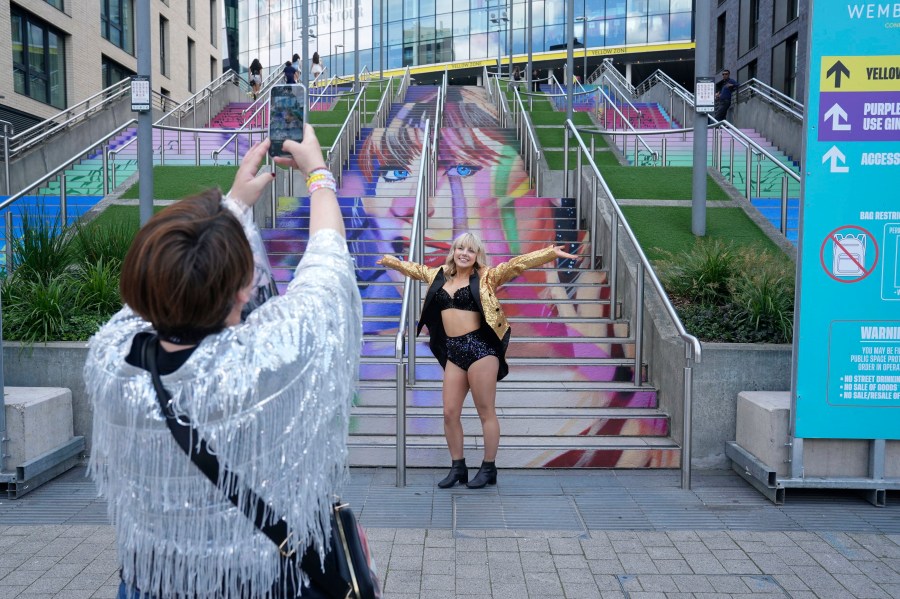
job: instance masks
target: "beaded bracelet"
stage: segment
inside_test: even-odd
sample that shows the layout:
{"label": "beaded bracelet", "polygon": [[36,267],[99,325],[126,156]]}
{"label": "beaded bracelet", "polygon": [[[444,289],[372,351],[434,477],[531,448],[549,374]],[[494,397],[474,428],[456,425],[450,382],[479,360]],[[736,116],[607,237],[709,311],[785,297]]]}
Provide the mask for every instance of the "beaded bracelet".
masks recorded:
{"label": "beaded bracelet", "polygon": [[332,178],[331,180],[323,179],[323,180],[314,182],[308,185],[308,189],[310,196],[316,191],[323,189],[330,189],[331,191],[336,193],[336,189],[337,189],[335,181]]}
{"label": "beaded bracelet", "polygon": [[332,173],[327,168],[319,168],[310,172],[306,182],[310,196],[315,190],[326,188],[336,192],[336,182]]}

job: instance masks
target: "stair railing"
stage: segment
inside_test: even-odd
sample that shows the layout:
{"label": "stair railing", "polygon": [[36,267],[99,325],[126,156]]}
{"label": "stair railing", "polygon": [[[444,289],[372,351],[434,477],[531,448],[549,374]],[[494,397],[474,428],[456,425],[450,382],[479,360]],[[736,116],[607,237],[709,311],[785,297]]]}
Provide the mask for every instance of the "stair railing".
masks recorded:
{"label": "stair railing", "polygon": [[332,146],[328,150],[326,156],[326,165],[336,177],[338,186],[341,185],[343,164],[349,159],[350,154],[354,149],[361,130],[362,122],[359,106],[364,97],[366,87],[364,84],[357,93],[356,98]]}
{"label": "stair railing", "polygon": [[490,101],[493,102],[493,89],[491,77],[489,72],[486,66],[483,66],[482,79],[482,86],[487,90],[488,96]]}
{"label": "stair railing", "polygon": [[601,74],[606,74],[617,81],[621,87],[628,91],[628,93],[633,97],[637,97],[636,89],[615,66],[613,60],[609,58],[604,58],[599,68],[602,69]]}
{"label": "stair railing", "polygon": [[[620,258],[624,252],[620,252],[619,243],[627,243],[636,258],[633,296],[634,310],[632,327],[635,346],[634,367],[634,386],[643,386],[644,323],[643,318],[645,295],[645,278],[649,280],[651,285],[676,331],[684,342],[685,365],[683,371],[683,430],[681,466],[682,488],[691,489],[691,456],[693,388],[692,373],[693,363],[701,363],[702,351],[699,340],[687,332],[653,268],[643,251],[610,189],[605,181],[578,130],[571,120],[566,120],[566,127],[576,141],[580,164],[582,153],[587,157],[589,182],[592,190],[590,209],[591,264],[594,269],[597,253],[597,238],[599,231],[599,219],[604,218],[602,212],[609,215],[609,238],[604,245],[609,251],[602,254],[609,257],[607,264],[610,293],[611,316],[618,301],[618,270]],[[603,189],[603,194],[596,193],[598,186]],[[578,188],[582,187],[580,170]],[[620,229],[624,238],[620,238]]]}
{"label": "stair railing", "polygon": [[126,78],[68,108],[17,134],[13,134],[11,127],[8,134],[4,128],[5,145],[4,159],[7,164],[11,158],[36,145],[44,142],[48,138],[62,130],[69,128],[85,120],[92,114],[104,108],[130,93],[131,78]]}
{"label": "stair railing", "polygon": [[519,89],[514,87],[513,117],[518,138],[520,142],[520,152],[525,155],[526,169],[530,178],[530,182],[539,195],[541,195],[540,163],[541,152],[532,122],[524,106]]}
{"label": "stair railing", "polygon": [[623,103],[628,105],[638,116],[640,120],[643,116],[642,111],[636,108],[629,98],[628,95],[621,90],[615,80],[604,73],[602,78],[610,87],[614,93],[614,98],[618,100],[620,105]]}
{"label": "stair railing", "polygon": [[[406,386],[415,384],[416,376],[416,315],[414,309],[421,304],[421,284],[407,277],[404,284],[398,329],[395,339],[396,379],[396,459],[397,487],[404,487],[406,483]],[[410,234],[410,245],[407,260],[424,264],[424,245],[425,215],[430,184],[427,179],[430,173],[427,163],[429,153],[429,128],[431,123],[429,118],[425,123],[415,203]],[[407,361],[404,365],[404,353],[407,353]]]}
{"label": "stair railing", "polygon": [[389,113],[391,105],[390,99],[393,86],[394,78],[390,77],[387,81],[387,86],[383,91],[377,108],[373,115],[371,123],[374,128],[382,128],[386,126],[387,116]]}
{"label": "stair railing", "polygon": [[2,135],[4,147],[3,156],[4,161],[5,183],[5,195],[9,196],[11,192],[10,183],[10,174],[9,163],[10,159],[9,146],[9,139],[15,130],[13,124],[7,121],[0,120],[0,129],[2,129]]}
{"label": "stair railing", "polygon": [[327,81],[324,87],[316,94],[316,98],[310,105],[310,110],[320,101],[322,97],[329,96],[328,92],[329,88],[333,86],[336,79],[336,77],[330,77]]}
{"label": "stair railing", "polygon": [[431,153],[429,166],[431,170],[430,177],[430,195],[434,195],[436,191],[435,186],[436,186],[438,162],[438,150],[442,125],[448,85],[448,71],[445,69],[442,79],[442,83],[439,89],[436,106],[435,118],[433,128],[433,137],[430,148]]}
{"label": "stair railing", "polygon": [[763,100],[769,104],[802,121],[805,110],[804,104],[774,88],[762,82],[754,78],[746,82],[741,83],[735,96],[735,102],[745,101],[752,97],[757,97]]}
{"label": "stair railing", "polygon": [[502,90],[499,76],[494,79],[494,102],[500,126],[505,128],[509,126],[509,110],[506,96]]}
{"label": "stair railing", "polygon": [[[100,140],[83,149],[24,188],[0,203],[0,211],[6,210],[5,217],[5,249],[7,273],[13,268],[13,235],[12,206],[23,197],[27,196],[58,176],[60,188],[60,223],[68,224],[68,213],[65,171],[82,160],[87,155],[94,153],[98,148],[105,152],[108,145],[108,141],[130,127],[135,126],[137,119],[131,119],[106,135]],[[108,194],[108,164],[104,161],[102,170],[104,195]]]}
{"label": "stair railing", "polygon": [[396,95],[396,101],[402,102],[405,97],[406,92],[411,82],[411,78],[410,69],[408,65],[402,79]]}
{"label": "stair railing", "polygon": [[260,86],[257,96],[251,104],[240,113],[240,120],[245,123],[247,119],[246,115],[249,112],[256,113],[261,104],[267,105],[269,94],[273,85],[277,84],[281,79],[284,71],[278,70],[273,70],[263,81]]}
{"label": "stair railing", "polygon": [[[787,231],[787,210],[790,179],[800,183],[800,176],[771,153],[726,120],[716,121],[712,115],[707,116],[713,130],[713,167],[717,169],[733,183],[734,179],[734,156],[735,142],[747,148],[747,169],[745,177],[744,194],[747,200],[751,200],[753,184],[752,158],[756,159],[755,176],[757,197],[762,187],[762,166],[767,159],[781,171],[780,210],[781,217],[779,229],[784,236]],[[638,94],[647,93],[655,84],[660,84],[669,90],[671,102],[676,97],[681,101],[683,114],[693,114],[694,108],[693,95],[661,71],[656,71],[638,87]],[[723,151],[725,134],[730,137],[729,162],[729,171],[726,175],[723,171]],[[694,129],[687,128],[673,131],[682,131],[683,137]]]}
{"label": "stair railing", "polygon": [[[245,121],[241,125],[227,140],[216,149],[211,152],[211,157],[213,164],[217,166],[220,155],[228,145],[234,142],[234,165],[239,165],[241,158],[239,154],[239,143],[238,139],[241,134],[248,133],[253,125],[260,125],[259,129],[253,131],[263,131],[263,135],[267,135],[267,122],[269,102],[269,98],[267,95],[267,100],[257,106],[256,111]],[[251,132],[249,135],[249,144],[253,145],[253,136]],[[226,134],[228,130],[219,130]]]}
{"label": "stair railing", "polygon": [[548,75],[549,82],[551,86],[555,85],[560,91],[560,95],[566,95],[566,91],[564,87],[560,83],[555,76],[551,69]]}
{"label": "stair railing", "polygon": [[[613,135],[623,135],[623,143],[624,153],[627,154],[628,141],[630,135],[634,135],[634,145],[633,162],[634,166],[640,165],[640,152],[639,145],[642,145],[649,153],[652,161],[658,160],[659,154],[649,146],[643,136],[643,129],[639,132],[625,116],[614,101],[608,96],[602,86],[598,86],[593,92],[603,97],[605,106],[604,115],[605,122],[608,124],[608,108],[611,107],[619,117],[629,131],[628,133],[621,133],[619,129],[609,133]],[[568,173],[569,147],[569,139],[566,135],[564,138],[564,170]],[[566,190],[568,190],[568,177],[566,177]],[[578,170],[580,170],[581,164],[579,161],[578,166]]]}
{"label": "stair railing", "polygon": [[328,66],[323,66],[321,71],[313,78],[314,79],[308,83],[308,88],[312,88],[317,87],[321,84],[322,81],[327,81],[328,78],[325,75],[328,69]]}

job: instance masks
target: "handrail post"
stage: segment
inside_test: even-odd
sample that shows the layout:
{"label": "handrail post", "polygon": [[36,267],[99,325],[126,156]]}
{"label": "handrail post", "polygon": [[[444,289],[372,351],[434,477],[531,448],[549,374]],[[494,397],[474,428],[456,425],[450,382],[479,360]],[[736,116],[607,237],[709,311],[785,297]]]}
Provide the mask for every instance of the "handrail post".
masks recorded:
{"label": "handrail post", "polygon": [[569,141],[570,131],[567,125],[565,130],[564,141],[564,182],[563,197],[569,197],[569,173],[568,169],[569,157]]}
{"label": "handrail post", "polygon": [[65,171],[60,173],[60,209],[62,228],[66,227],[68,223],[66,181],[66,176]]}
{"label": "handrail post", "polygon": [[729,181],[733,186],[734,182],[734,166],[735,144],[735,139],[733,134],[731,134],[730,137],[729,165]]}
{"label": "handrail post", "polygon": [[104,197],[109,195],[109,168],[108,145],[103,145],[101,150],[102,154],[102,161],[103,193]]}
{"label": "handrail post", "polygon": [[595,172],[592,177],[592,200],[591,204],[590,233],[590,251],[591,255],[590,260],[590,268],[594,271],[597,267],[597,246],[598,224],[598,201],[597,178]]}
{"label": "handrail post", "polygon": [[4,158],[5,180],[6,196],[11,195],[10,175],[9,166],[9,133],[6,125],[4,125]]}
{"label": "handrail post", "polygon": [[582,219],[581,220],[582,209],[581,205],[582,195],[581,175],[582,167],[582,153],[583,153],[581,145],[579,143],[577,150],[576,169],[574,175],[574,183],[576,187],[575,191],[576,201],[576,226],[580,228]]}
{"label": "handrail post", "polygon": [[663,134],[661,142],[661,157],[660,166],[665,167],[667,163],[667,136]]}
{"label": "handrail post", "polygon": [[6,271],[7,278],[12,273],[14,265],[13,252],[13,222],[12,207],[7,207],[5,214],[5,243]]}
{"label": "handrail post", "polygon": [[116,164],[114,160],[112,160],[110,168],[110,172],[112,184],[112,189],[115,189],[117,187],[117,183]]}
{"label": "handrail post", "polygon": [[782,176],[781,206],[781,232],[786,238],[787,232],[788,197],[788,180],[787,176]]}
{"label": "handrail post", "polygon": [[751,198],[752,180],[752,149],[748,146],[746,149],[746,160],[745,193],[745,197],[749,202]]}
{"label": "handrail post", "polygon": [[618,247],[618,214],[613,211],[610,221],[610,244],[608,273],[610,294],[610,308],[609,319],[617,319],[617,305],[618,299],[617,295],[618,291],[617,279]]}
{"label": "handrail post", "polygon": [[396,487],[401,488],[406,487],[406,389],[404,371],[404,365],[402,355],[396,366],[396,379],[397,383],[396,388]]}
{"label": "handrail post", "polygon": [[685,490],[691,490],[691,464],[692,442],[692,369],[693,358],[692,351],[688,352],[686,343],[686,353],[691,353],[691,356],[686,358],[686,365],[684,369],[683,410],[683,433],[681,457],[681,471],[682,477],[681,488]]}
{"label": "handrail post", "polygon": [[757,164],[756,173],[757,177],[756,182],[756,192],[758,198],[760,196],[761,184],[761,167],[764,157],[760,154],[757,158]]}
{"label": "handrail post", "polygon": [[195,130],[193,136],[194,136],[195,154],[195,166],[200,166],[200,142],[198,133]]}
{"label": "handrail post", "polygon": [[639,261],[636,265],[636,277],[634,313],[633,320],[635,351],[634,360],[634,382],[635,386],[639,387],[643,385],[642,367],[643,342],[643,321],[644,289],[644,267],[643,263]]}

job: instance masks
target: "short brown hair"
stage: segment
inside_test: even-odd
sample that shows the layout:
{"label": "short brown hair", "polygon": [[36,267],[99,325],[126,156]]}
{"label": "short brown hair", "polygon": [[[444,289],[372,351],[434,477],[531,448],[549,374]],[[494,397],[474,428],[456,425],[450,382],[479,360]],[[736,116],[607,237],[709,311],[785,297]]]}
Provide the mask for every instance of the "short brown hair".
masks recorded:
{"label": "short brown hair", "polygon": [[250,283],[253,273],[253,256],[249,243],[237,218],[221,204],[222,194],[217,188],[170,205],[153,217],[138,233],[124,261],[120,282],[122,299],[139,315],[150,322],[162,336],[185,339],[197,342],[204,336],[222,330],[238,291]]}

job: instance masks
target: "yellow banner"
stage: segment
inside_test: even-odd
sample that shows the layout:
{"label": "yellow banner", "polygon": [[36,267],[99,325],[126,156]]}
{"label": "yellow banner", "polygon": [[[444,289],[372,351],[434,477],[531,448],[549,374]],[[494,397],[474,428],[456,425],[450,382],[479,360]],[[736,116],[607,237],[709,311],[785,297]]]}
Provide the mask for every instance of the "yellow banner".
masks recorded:
{"label": "yellow banner", "polygon": [[[683,50],[693,50],[696,45],[692,42],[679,42],[675,43],[652,44],[614,47],[589,48],[587,53],[589,57],[621,56],[629,54]],[[490,58],[474,60],[413,66],[409,68],[412,75],[423,73],[441,72],[447,69],[452,70],[478,68],[485,66],[496,66],[497,58],[495,56]],[[533,53],[533,61],[566,60],[567,52],[563,50],[540,53]],[[402,75],[405,71],[405,67],[400,69],[386,69],[384,73],[385,77]],[[513,55],[513,64],[527,64],[527,55]],[[573,53],[576,60],[584,58],[584,49],[576,48]],[[501,57],[504,65],[508,64],[508,54]],[[543,64],[540,68],[547,68]]]}
{"label": "yellow banner", "polygon": [[868,91],[900,91],[900,55],[891,56],[823,56],[821,60],[820,85],[820,91],[824,92],[845,91],[851,92]]}

